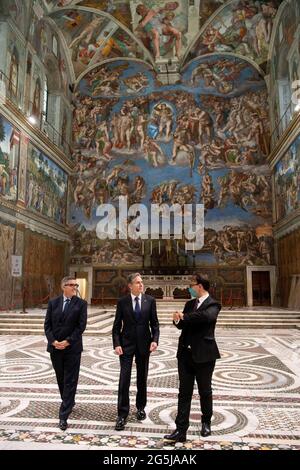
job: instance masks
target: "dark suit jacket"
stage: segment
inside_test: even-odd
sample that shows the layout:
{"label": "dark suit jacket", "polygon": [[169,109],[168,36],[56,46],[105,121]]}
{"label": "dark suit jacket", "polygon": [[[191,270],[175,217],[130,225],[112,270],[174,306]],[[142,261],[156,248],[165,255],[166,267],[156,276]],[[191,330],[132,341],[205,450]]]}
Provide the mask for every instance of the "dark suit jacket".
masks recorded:
{"label": "dark suit jacket", "polygon": [[192,356],[193,360],[198,363],[203,363],[212,361],[221,357],[219,352],[214,333],[218,314],[221,309],[221,304],[209,296],[196,311],[195,308],[197,299],[192,299],[186,303],[183,311],[184,315],[184,319],[180,321],[177,325],[174,323],[177,328],[182,330],[178,345],[177,358],[181,356],[188,338],[190,343]]}
{"label": "dark suit jacket", "polygon": [[86,327],[87,319],[87,302],[76,296],[73,296],[66,313],[62,312],[63,304],[63,297],[62,295],[49,301],[44,326],[45,332],[48,342],[47,351],[52,352],[57,351],[52,345],[53,341],[57,340],[58,341],[66,340],[71,344],[63,351],[71,353],[78,353],[83,350],[82,339],[82,335]]}
{"label": "dark suit jacket", "polygon": [[145,355],[149,350],[151,342],[156,342],[158,345],[159,335],[159,324],[157,316],[156,303],[155,299],[149,295],[142,294],[141,307],[141,313],[139,321],[136,320],[132,304],[132,296],[129,294],[118,301],[112,333],[113,343],[113,347],[121,346],[125,354],[133,354],[136,350]]}

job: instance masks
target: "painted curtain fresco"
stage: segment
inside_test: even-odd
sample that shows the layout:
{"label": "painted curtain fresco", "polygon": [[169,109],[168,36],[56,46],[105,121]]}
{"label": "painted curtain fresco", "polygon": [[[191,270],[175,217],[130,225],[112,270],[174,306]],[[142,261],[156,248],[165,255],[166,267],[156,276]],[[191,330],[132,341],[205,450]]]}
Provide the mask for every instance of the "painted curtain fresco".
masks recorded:
{"label": "painted curtain fresco", "polygon": [[27,305],[39,306],[43,303],[47,301],[47,294],[52,298],[60,294],[60,282],[66,271],[66,259],[67,247],[66,243],[46,237],[26,229],[25,236],[25,240],[26,248],[24,258],[24,285],[27,295],[26,299]]}
{"label": "painted curtain fresco", "polygon": [[0,310],[3,309],[10,308],[11,304],[12,293],[11,291],[12,287],[11,264],[11,256],[14,252],[14,245],[15,227],[5,224],[0,218],[0,251],[1,255],[0,272],[0,283],[1,287],[0,292]]}
{"label": "painted curtain fresco", "polygon": [[195,255],[197,265],[221,264],[230,265],[255,264],[268,264],[272,263],[271,194],[271,179],[266,160],[269,148],[269,136],[267,94],[264,82],[255,68],[242,59],[227,54],[218,54],[195,60],[183,70],[181,84],[162,86],[145,63],[126,60],[117,60],[96,68],[82,79],[77,90],[73,126],[75,145],[76,175],[73,179],[72,200],[70,222],[73,228],[73,254],[80,253],[81,261],[108,264],[141,264],[143,249],[148,264],[151,252],[156,250],[162,262],[174,263],[183,262],[185,254],[183,245],[172,240],[160,246],[156,243],[143,247],[140,240],[101,241],[95,236],[97,204],[109,202],[117,203],[119,197],[127,196],[130,204],[138,202],[163,204],[203,202],[205,206],[205,247]]}
{"label": "painted curtain fresco", "polygon": [[27,182],[26,207],[49,218],[58,223],[65,224],[66,220],[67,177],[66,173],[48,157],[41,151],[29,143],[28,150]]}
{"label": "painted curtain fresco", "polygon": [[8,121],[0,114],[0,195],[6,199],[14,201],[17,199],[18,169],[19,154],[20,136],[20,132]]}
{"label": "painted curtain fresco", "polygon": [[281,160],[275,165],[275,184],[276,206],[276,217],[277,221],[292,213],[300,207],[300,135],[292,145]]}

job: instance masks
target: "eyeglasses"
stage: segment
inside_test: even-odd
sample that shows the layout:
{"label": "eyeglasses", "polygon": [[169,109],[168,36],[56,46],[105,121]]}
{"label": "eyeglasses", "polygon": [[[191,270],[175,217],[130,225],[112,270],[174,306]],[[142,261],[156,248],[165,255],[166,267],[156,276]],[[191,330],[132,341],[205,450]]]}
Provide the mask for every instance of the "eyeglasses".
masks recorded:
{"label": "eyeglasses", "polygon": [[195,284],[190,284],[190,288],[191,287],[198,285],[197,283],[193,283]]}
{"label": "eyeglasses", "polygon": [[68,287],[74,287],[78,288],[79,286],[79,284],[65,284],[64,287],[70,286]]}

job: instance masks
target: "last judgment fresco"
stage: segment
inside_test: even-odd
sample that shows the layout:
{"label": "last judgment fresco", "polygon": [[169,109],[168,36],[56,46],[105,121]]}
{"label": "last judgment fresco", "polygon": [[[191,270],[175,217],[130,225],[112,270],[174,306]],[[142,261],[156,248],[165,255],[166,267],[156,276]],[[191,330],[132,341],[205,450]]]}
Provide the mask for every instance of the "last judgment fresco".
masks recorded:
{"label": "last judgment fresco", "polygon": [[[162,85],[151,67],[137,60],[115,60],[94,68],[81,79],[75,92],[73,131],[75,144],[74,159],[76,165],[72,182],[70,217],[73,235],[73,254],[79,253],[78,262],[113,265],[124,264],[133,265],[155,263],[155,256],[171,265],[189,263],[190,257],[198,265],[272,264],[271,175],[265,160],[269,150],[269,136],[267,94],[264,81],[257,69],[246,61],[233,55],[224,53],[211,55],[193,60],[182,71],[180,81],[173,85]],[[205,208],[205,243],[202,250],[186,254],[183,242],[175,240],[146,242],[135,240],[102,241],[96,237],[97,205],[109,202],[115,204],[126,195],[129,205],[136,203],[174,204],[203,203]]]}

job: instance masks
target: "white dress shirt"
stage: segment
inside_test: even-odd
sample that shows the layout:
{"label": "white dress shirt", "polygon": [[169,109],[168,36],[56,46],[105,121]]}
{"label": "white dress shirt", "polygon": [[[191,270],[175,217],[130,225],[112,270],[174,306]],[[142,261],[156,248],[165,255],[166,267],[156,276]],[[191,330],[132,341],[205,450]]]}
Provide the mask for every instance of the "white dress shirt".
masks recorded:
{"label": "white dress shirt", "polygon": [[[62,310],[63,312],[66,306],[71,300],[72,299],[64,296],[66,295],[63,295],[63,310]],[[68,302],[65,301],[69,300],[68,301]]]}
{"label": "white dress shirt", "polygon": [[[205,300],[209,297],[209,293],[207,293],[197,299],[197,305],[196,309],[198,309]],[[178,324],[180,320],[176,320],[173,322],[177,325]]]}
{"label": "white dress shirt", "polygon": [[133,295],[131,292],[132,301],[133,311],[135,311],[136,303],[137,302],[135,300],[137,296],[139,300],[138,301],[140,308],[141,311],[141,304],[142,296],[141,292],[139,295]]}
{"label": "white dress shirt", "polygon": [[198,298],[197,310],[200,306],[201,306],[204,301],[209,297],[209,293],[207,293],[202,296]]}

